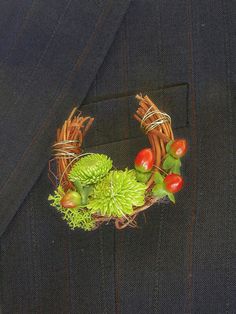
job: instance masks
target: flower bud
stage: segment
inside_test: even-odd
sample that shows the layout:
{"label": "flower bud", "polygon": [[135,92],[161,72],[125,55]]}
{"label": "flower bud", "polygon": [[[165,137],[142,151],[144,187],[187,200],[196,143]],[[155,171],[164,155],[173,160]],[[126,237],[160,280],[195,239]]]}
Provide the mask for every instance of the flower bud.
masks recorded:
{"label": "flower bud", "polygon": [[81,197],[79,193],[75,191],[70,191],[66,193],[61,200],[61,206],[65,208],[74,208],[80,205],[81,203]]}

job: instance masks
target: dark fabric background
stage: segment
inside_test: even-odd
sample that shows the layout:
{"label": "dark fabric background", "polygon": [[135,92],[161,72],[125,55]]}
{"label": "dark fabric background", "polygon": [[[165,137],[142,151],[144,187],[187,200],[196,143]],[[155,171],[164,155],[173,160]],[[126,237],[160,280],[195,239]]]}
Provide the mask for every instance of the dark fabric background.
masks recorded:
{"label": "dark fabric background", "polygon": [[[51,129],[45,129],[52,139],[56,130],[73,106],[72,100],[81,105],[81,110],[94,116],[96,120],[85,141],[88,150],[107,153],[113,158],[117,167],[132,166],[132,161],[137,151],[148,143],[132,116],[137,105],[134,97],[137,92],[147,93],[164,110],[172,116],[175,137],[185,137],[191,147],[183,162],[184,189],[176,195],[176,205],[164,204],[152,206],[145,214],[138,217],[139,228],[116,231],[112,225],[105,225],[93,232],[71,231],[53,208],[48,205],[47,196],[53,191],[47,176],[47,162],[43,164],[43,172],[37,165],[37,152],[44,150],[46,159],[50,159],[50,150],[45,146],[50,141],[38,138],[39,146],[32,146],[31,152],[40,175],[33,179],[33,168],[25,169],[18,187],[17,182],[8,189],[9,198],[15,204],[14,193],[30,180],[33,186],[19,206],[17,212],[1,236],[1,299],[2,313],[61,313],[98,314],[103,313],[144,314],[160,313],[165,314],[192,313],[197,314],[236,313],[235,204],[235,110],[236,90],[235,86],[236,16],[236,6],[234,1],[206,0],[195,1],[167,0],[135,0],[122,6],[124,16],[118,14],[120,2],[114,10],[108,13],[120,17],[120,22],[110,30],[108,20],[98,41],[92,46],[93,53],[84,67],[86,71],[75,71],[66,94],[56,109],[49,107],[46,100],[51,97],[50,90],[59,88],[66,65],[59,56],[67,56],[67,63],[73,58],[73,42],[63,42],[68,34],[76,32],[81,27],[84,35],[76,49],[80,50],[93,22],[105,5],[103,1],[83,1],[71,8],[68,3],[61,1],[27,1],[2,3],[3,11],[0,32],[2,37],[1,56],[2,100],[9,100],[9,107],[1,103],[2,112],[7,126],[9,112],[15,111],[29,122],[28,127],[19,130],[23,138],[21,146],[28,145],[25,139],[33,133],[35,125],[29,121],[34,114],[41,114],[43,120],[48,111],[52,109],[53,122]],[[39,82],[35,77],[35,89],[28,88],[25,94],[26,100],[35,97],[35,106],[28,105],[24,112],[16,104],[16,96],[32,77],[27,73],[35,63],[36,53],[45,39],[57,11],[68,10],[68,30],[65,25],[58,33],[65,32],[65,37],[53,40],[54,45],[50,55],[46,54],[44,67],[48,69],[49,80],[44,71]],[[17,157],[3,161],[1,180],[7,175],[7,169],[14,169]],[[7,220],[7,210],[11,211],[11,202],[3,204],[3,221]],[[8,136],[14,143],[14,128],[8,128]],[[48,94],[44,94],[46,82],[52,82],[52,86],[48,86]],[[44,17],[33,29],[33,20]],[[109,32],[113,32],[114,38],[104,41]],[[3,146],[9,144],[3,136]],[[15,67],[19,76],[14,79]],[[93,81],[85,97],[84,92]],[[30,40],[24,43],[27,33]],[[38,35],[39,28],[44,35]]]}

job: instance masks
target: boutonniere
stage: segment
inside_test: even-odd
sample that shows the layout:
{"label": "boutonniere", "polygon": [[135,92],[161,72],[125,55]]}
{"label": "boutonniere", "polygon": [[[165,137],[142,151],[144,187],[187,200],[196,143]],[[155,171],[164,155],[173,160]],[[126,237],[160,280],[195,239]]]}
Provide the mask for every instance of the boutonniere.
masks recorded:
{"label": "boutonniere", "polygon": [[[128,226],[137,227],[136,217],[142,212],[154,204],[168,199],[175,204],[175,194],[182,189],[184,182],[181,172],[181,160],[188,150],[186,139],[174,139],[173,131],[171,125],[171,117],[166,113],[161,111],[151,100],[148,96],[136,95],[139,105],[134,117],[140,124],[141,128],[148,138],[151,147],[146,147],[139,151],[135,157],[133,169],[116,169],[110,157],[105,154],[87,153],[83,150],[83,140],[95,119],[89,116],[84,117],[81,112],[77,113],[77,108],[74,108],[62,127],[57,130],[57,136],[53,148],[54,157],[49,163],[49,176],[54,183],[55,189],[53,193],[49,195],[48,199],[53,207],[62,214],[62,218],[66,221],[71,229],[80,228],[87,231],[96,230],[102,223],[113,221],[117,229],[122,229]],[[52,161],[56,161],[56,171],[52,170]]]}

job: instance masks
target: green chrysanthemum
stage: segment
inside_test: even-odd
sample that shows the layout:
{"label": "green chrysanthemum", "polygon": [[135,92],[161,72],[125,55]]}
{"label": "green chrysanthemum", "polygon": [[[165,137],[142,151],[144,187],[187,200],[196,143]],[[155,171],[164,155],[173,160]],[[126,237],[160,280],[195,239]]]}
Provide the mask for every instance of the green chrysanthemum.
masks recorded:
{"label": "green chrysanthemum", "polygon": [[79,161],[78,161],[74,164],[69,174],[69,180],[73,182],[78,181],[79,181],[82,186],[88,185],[90,184],[94,184],[101,180],[110,170],[112,167],[112,160],[107,156],[103,154],[93,154],[82,157]]}
{"label": "green chrysanthemum", "polygon": [[55,190],[53,195],[49,194],[48,200],[52,202],[51,203],[50,205],[56,208],[62,215],[62,219],[66,221],[70,228],[73,230],[76,228],[80,228],[86,231],[88,231],[92,230],[95,226],[95,222],[92,216],[92,215],[91,211],[83,208],[66,208],[62,207],[60,202],[64,194],[64,192],[61,186],[59,185],[57,189]]}
{"label": "green chrysanthemum", "polygon": [[136,181],[135,172],[131,170],[125,169],[125,171],[119,170],[112,171],[100,182],[96,185],[93,194],[93,196],[90,200],[87,206],[93,213],[97,213],[106,216],[110,216],[121,217],[127,214],[133,214],[133,206],[142,206],[145,201],[145,195],[146,185],[142,183]]}

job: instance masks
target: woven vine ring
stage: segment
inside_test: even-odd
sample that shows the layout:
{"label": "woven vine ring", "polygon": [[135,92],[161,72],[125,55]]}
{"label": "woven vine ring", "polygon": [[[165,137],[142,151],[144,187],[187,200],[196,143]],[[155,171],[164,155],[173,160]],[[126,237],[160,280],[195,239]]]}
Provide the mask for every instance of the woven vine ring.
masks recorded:
{"label": "woven vine ring", "polygon": [[[114,168],[112,159],[105,154],[87,153],[82,150],[83,140],[94,119],[89,116],[83,117],[81,112],[76,113],[78,108],[74,108],[62,127],[57,130],[56,142],[52,145],[54,158],[49,161],[49,176],[55,187],[55,191],[47,197],[51,205],[58,210],[71,229],[79,228],[88,231],[96,229],[103,223],[113,221],[117,229],[122,229],[128,226],[133,227],[137,226],[136,216],[156,203],[168,199],[175,204],[175,193],[183,188],[183,179],[180,173],[181,159],[187,152],[187,143],[185,139],[174,139],[173,131],[171,125],[171,117],[166,113],[161,111],[151,100],[148,96],[136,95],[139,105],[133,117],[139,122],[142,129],[148,138],[150,145],[138,152],[134,161],[134,168],[121,170]],[[51,162],[56,161],[56,175],[52,169]]]}

